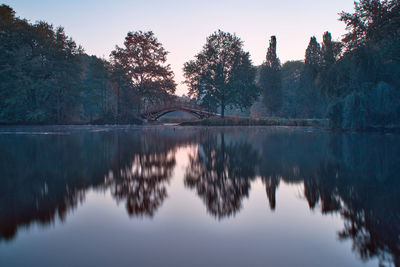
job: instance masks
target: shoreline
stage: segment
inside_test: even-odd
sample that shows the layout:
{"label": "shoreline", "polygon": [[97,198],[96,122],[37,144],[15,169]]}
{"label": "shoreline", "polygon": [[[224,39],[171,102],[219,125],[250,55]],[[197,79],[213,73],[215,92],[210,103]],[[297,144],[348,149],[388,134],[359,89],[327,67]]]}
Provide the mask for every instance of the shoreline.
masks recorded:
{"label": "shoreline", "polygon": [[126,123],[122,124],[105,123],[91,124],[78,123],[64,124],[17,124],[19,123],[9,124],[0,123],[0,128],[15,127],[75,127],[137,127],[160,126],[189,127],[187,126],[198,127],[248,127],[252,126],[265,127],[313,127],[328,130],[333,132],[342,133],[340,132],[347,133],[351,132],[358,133],[400,133],[400,125],[382,126],[370,126],[363,129],[351,129],[335,128],[331,127],[329,119],[297,119],[275,118],[258,119],[242,117],[225,117],[224,119],[218,118],[210,118],[201,120],[197,120],[178,122],[163,122],[159,121],[153,122],[146,122],[139,124],[130,124]]}
{"label": "shoreline", "polygon": [[330,123],[329,119],[297,119],[275,118],[271,118],[259,119],[251,118],[229,117],[225,117],[224,119],[220,118],[210,118],[201,120],[193,121],[183,122],[178,125],[183,126],[291,126],[295,127],[302,126],[314,127],[325,128],[330,129]]}

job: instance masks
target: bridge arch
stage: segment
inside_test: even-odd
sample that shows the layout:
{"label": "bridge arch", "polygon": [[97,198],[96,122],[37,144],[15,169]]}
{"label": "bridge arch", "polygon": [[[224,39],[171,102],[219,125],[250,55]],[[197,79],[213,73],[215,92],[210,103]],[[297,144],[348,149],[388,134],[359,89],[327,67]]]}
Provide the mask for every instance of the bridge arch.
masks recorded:
{"label": "bridge arch", "polygon": [[213,116],[218,116],[218,114],[213,112],[209,112],[198,104],[182,101],[174,101],[170,102],[166,102],[161,104],[159,104],[148,107],[145,111],[140,114],[141,117],[149,121],[153,121],[157,120],[161,117],[169,113],[177,111],[182,111],[190,114],[194,116],[199,119],[207,118]]}

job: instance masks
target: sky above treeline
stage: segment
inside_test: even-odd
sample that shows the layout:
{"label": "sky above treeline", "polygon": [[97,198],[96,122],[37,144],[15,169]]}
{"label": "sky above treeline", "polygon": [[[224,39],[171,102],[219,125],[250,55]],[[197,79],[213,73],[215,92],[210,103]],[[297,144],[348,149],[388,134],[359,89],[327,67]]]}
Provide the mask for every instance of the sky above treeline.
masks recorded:
{"label": "sky above treeline", "polygon": [[305,50],[311,36],[316,36],[320,42],[324,31],[330,31],[335,40],[340,40],[345,31],[345,26],[343,22],[338,21],[338,13],[345,11],[351,12],[353,8],[353,0],[199,0],[106,0],[12,0],[2,2],[9,5],[15,10],[18,17],[25,18],[33,23],[39,20],[43,20],[56,26],[62,25],[68,35],[84,48],[86,53],[108,59],[110,53],[117,45],[121,46],[128,31],[145,31],[152,30],[169,53],[168,62],[171,66],[178,84],[177,94],[181,95],[187,92],[186,86],[180,83],[184,80],[182,68],[185,61],[192,59],[201,49],[205,42],[208,35],[219,29],[236,34],[244,41],[244,49],[250,52],[253,63],[259,66],[265,59],[270,35],[277,35],[277,53],[283,64],[287,60],[300,60],[304,59]]}

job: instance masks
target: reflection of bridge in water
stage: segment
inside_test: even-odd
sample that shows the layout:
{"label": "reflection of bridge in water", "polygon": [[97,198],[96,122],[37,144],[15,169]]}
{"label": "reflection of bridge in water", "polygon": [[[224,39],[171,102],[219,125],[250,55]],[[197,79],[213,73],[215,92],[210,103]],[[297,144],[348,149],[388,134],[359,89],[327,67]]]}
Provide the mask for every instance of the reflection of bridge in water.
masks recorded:
{"label": "reflection of bridge in water", "polygon": [[208,118],[214,116],[220,116],[217,113],[208,111],[208,110],[197,104],[184,101],[174,101],[170,102],[167,102],[150,106],[143,112],[140,115],[142,118],[151,121],[157,120],[164,115],[176,111],[182,111],[191,114],[199,119]]}

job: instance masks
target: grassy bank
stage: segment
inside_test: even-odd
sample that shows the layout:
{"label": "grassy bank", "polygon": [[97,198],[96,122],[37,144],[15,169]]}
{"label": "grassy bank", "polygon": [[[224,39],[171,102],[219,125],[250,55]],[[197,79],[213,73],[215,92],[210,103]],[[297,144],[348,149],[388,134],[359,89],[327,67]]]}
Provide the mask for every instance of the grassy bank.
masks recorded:
{"label": "grassy bank", "polygon": [[180,123],[181,126],[302,126],[325,127],[329,127],[329,119],[296,119],[274,118],[267,118],[261,119],[238,117],[227,117],[223,119],[213,117],[215,118],[210,118],[201,120],[184,122]]}

